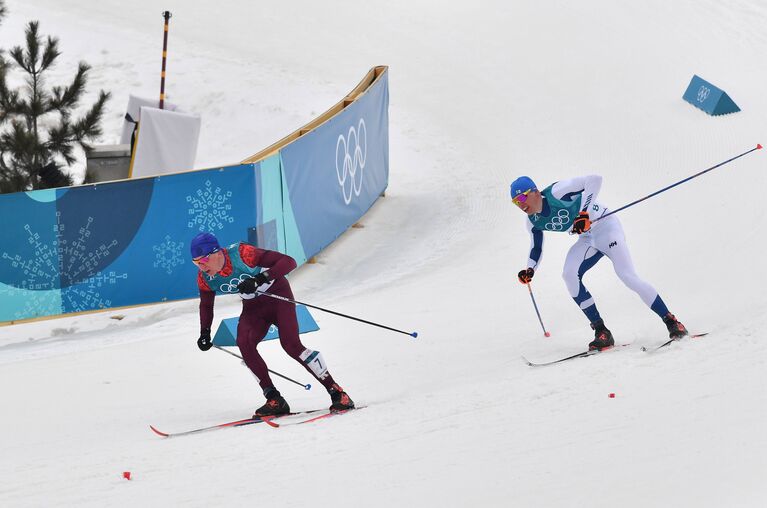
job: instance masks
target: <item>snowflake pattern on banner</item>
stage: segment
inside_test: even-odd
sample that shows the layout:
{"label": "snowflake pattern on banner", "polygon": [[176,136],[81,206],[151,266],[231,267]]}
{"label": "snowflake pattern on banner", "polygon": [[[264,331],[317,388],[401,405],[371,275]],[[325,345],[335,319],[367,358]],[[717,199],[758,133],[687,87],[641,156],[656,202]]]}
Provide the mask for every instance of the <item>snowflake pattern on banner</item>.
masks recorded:
{"label": "snowflake pattern on banner", "polygon": [[62,289],[62,299],[64,306],[73,312],[93,309],[110,308],[112,304],[111,300],[102,298],[100,294],[99,289],[105,286],[117,284],[119,279],[128,279],[127,273],[119,274],[113,271],[106,273],[99,272],[93,276],[75,286],[73,286]]}
{"label": "snowflake pattern on banner", "polygon": [[166,235],[163,243],[153,246],[152,248],[155,253],[155,261],[153,265],[156,268],[160,268],[166,271],[170,275],[175,267],[184,264],[184,259],[182,252],[184,246],[184,242],[173,242],[170,236]]}
{"label": "snowflake pattern on banner", "polygon": [[[86,223],[79,228],[77,237],[72,241],[68,241],[64,236],[67,227],[61,220],[61,212],[56,212],[57,222],[53,227],[55,237],[50,244],[42,241],[40,233],[32,230],[29,224],[25,224],[24,228],[28,235],[28,243],[34,248],[34,257],[25,260],[18,254],[12,256],[4,251],[0,257],[13,268],[22,272],[25,278],[18,289],[32,291],[25,295],[28,299],[23,310],[16,313],[16,317],[27,317],[33,315],[57,314],[63,312],[59,305],[57,292],[63,278],[69,281],[76,281],[77,286],[61,288],[61,296],[69,312],[111,307],[111,300],[102,298],[99,288],[109,284],[117,284],[118,279],[127,279],[127,274],[118,274],[111,272],[107,275],[98,272],[91,274],[103,258],[110,255],[111,250],[119,243],[114,239],[108,244],[101,244],[94,250],[88,251],[86,245],[91,233],[90,229],[94,221],[94,217],[88,217]],[[17,289],[4,288],[3,294],[18,294]],[[65,259],[69,261],[64,267]]]}
{"label": "snowflake pattern on banner", "polygon": [[187,226],[192,229],[196,228],[200,231],[211,231],[222,230],[227,223],[233,223],[235,218],[230,215],[232,206],[229,202],[232,196],[232,191],[224,191],[219,187],[213,188],[211,181],[207,179],[204,189],[199,189],[192,195],[187,195],[186,200],[190,206],[187,213],[192,217]]}

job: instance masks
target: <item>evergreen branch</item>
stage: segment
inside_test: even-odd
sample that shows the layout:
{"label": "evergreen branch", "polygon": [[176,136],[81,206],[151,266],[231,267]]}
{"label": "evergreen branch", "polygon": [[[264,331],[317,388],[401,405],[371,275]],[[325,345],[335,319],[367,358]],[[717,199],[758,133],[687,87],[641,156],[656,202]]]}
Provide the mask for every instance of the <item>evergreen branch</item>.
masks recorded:
{"label": "evergreen branch", "polygon": [[9,53],[13,60],[25,71],[29,73],[33,72],[31,68],[27,65],[25,60],[24,51],[20,46],[16,46],[11,49]]}
{"label": "evergreen branch", "polygon": [[38,72],[43,72],[53,65],[53,64],[60,54],[60,52],[58,49],[58,38],[48,36],[46,45],[44,51],[41,65]]}
{"label": "evergreen branch", "polygon": [[17,120],[12,120],[10,129],[0,134],[0,151],[9,154],[15,162],[14,166],[17,170],[22,169],[28,171],[34,168],[36,161],[44,159],[47,151],[38,141],[32,132],[24,127],[23,123]]}
{"label": "evergreen branch", "polygon": [[38,33],[39,21],[30,21],[25,32],[27,49],[27,54],[26,63],[27,67],[31,73],[35,74],[39,72],[38,65],[41,39]]}
{"label": "evergreen branch", "polygon": [[45,144],[48,151],[52,156],[58,155],[64,159],[69,166],[77,161],[72,155],[73,144],[78,141],[72,132],[71,125],[67,122],[62,120],[61,124],[57,127],[50,128],[48,132],[49,138]]}
{"label": "evergreen branch", "polygon": [[87,80],[87,76],[90,66],[84,62],[80,62],[78,68],[77,72],[71,84],[67,88],[56,87],[52,88],[53,96],[51,100],[51,110],[57,110],[63,115],[68,116],[69,110],[76,107],[84,91]]}
{"label": "evergreen branch", "polygon": [[0,124],[4,123],[7,120],[13,115],[18,114],[19,110],[18,101],[18,91],[14,90],[9,90],[7,84],[5,71],[0,69]]}
{"label": "evergreen branch", "polygon": [[61,146],[61,150],[59,151],[59,155],[66,161],[67,165],[71,165],[75,163],[77,159],[73,155],[73,146],[70,142],[70,144],[65,144]]}
{"label": "evergreen branch", "polygon": [[72,129],[75,137],[79,143],[88,138],[96,138],[102,134],[102,130],[100,124],[103,114],[104,107],[111,94],[100,90],[98,99],[87,113],[80,119],[73,124]]}

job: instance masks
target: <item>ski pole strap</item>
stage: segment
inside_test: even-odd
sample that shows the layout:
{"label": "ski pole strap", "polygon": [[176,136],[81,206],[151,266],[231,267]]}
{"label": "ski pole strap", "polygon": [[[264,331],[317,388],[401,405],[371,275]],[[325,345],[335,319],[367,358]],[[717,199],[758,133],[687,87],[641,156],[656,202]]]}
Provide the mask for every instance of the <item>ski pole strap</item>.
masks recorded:
{"label": "ski pole strap", "polygon": [[713,166],[659,190],[610,212],[592,221],[594,223],[641,202],[659,194],[664,192],[715,169],[729,163],[754,151],[762,148],[762,144],[757,144],[757,146],[725,161],[719,163]]}

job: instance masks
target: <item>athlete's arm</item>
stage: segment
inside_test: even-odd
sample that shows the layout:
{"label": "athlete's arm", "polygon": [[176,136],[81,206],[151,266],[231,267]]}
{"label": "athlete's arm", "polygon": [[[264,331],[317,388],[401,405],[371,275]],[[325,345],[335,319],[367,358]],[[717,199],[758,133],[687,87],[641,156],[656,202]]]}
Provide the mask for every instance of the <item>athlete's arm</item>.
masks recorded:
{"label": "athlete's arm", "polygon": [[526,227],[531,238],[531,243],[527,266],[529,268],[537,269],[542,257],[543,239],[543,231],[534,228],[530,220],[526,220]]}
{"label": "athlete's arm", "polygon": [[200,296],[199,314],[201,330],[210,330],[211,328],[214,316],[214,310],[215,292],[208,290],[204,290],[201,288],[199,292]]}
{"label": "athlete's arm", "polygon": [[284,276],[296,268],[297,264],[293,258],[280,252],[262,249],[243,242],[240,246],[240,256],[245,264],[251,267],[260,266],[267,269],[270,280],[274,280]]}
{"label": "athlete's arm", "polygon": [[556,183],[552,186],[552,194],[555,198],[568,201],[573,199],[577,194],[581,194],[581,210],[585,211],[590,205],[596,201],[602,184],[602,177],[599,175],[588,175],[560,181]]}

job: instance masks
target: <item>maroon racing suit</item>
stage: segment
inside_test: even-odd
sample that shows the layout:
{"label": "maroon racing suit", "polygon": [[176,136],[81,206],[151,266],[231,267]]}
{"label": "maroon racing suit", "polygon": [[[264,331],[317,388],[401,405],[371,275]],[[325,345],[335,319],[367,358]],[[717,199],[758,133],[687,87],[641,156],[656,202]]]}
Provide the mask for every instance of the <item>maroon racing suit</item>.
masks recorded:
{"label": "maroon racing suit", "polygon": [[[315,352],[306,348],[301,342],[295,308],[295,304],[262,295],[251,299],[242,299],[243,306],[238,325],[236,341],[245,363],[256,377],[264,392],[274,387],[265,362],[256,348],[268,331],[271,325],[275,325],[279,331],[279,339],[282,347],[288,355],[303,365],[306,370],[327,388],[331,387],[335,382],[328,371],[316,373],[305,360],[316,357]],[[272,283],[268,290],[270,293],[294,300],[289,282],[284,276],[297,267],[296,261],[291,257],[275,251],[261,249],[246,243],[240,243],[238,252],[243,262],[251,268],[258,266],[267,269]],[[200,292],[200,323],[202,329],[210,329],[212,325],[215,293],[207,283],[205,275],[201,270],[198,274],[198,285]],[[218,275],[226,277],[232,274],[233,268],[229,253],[224,248],[225,263]]]}

